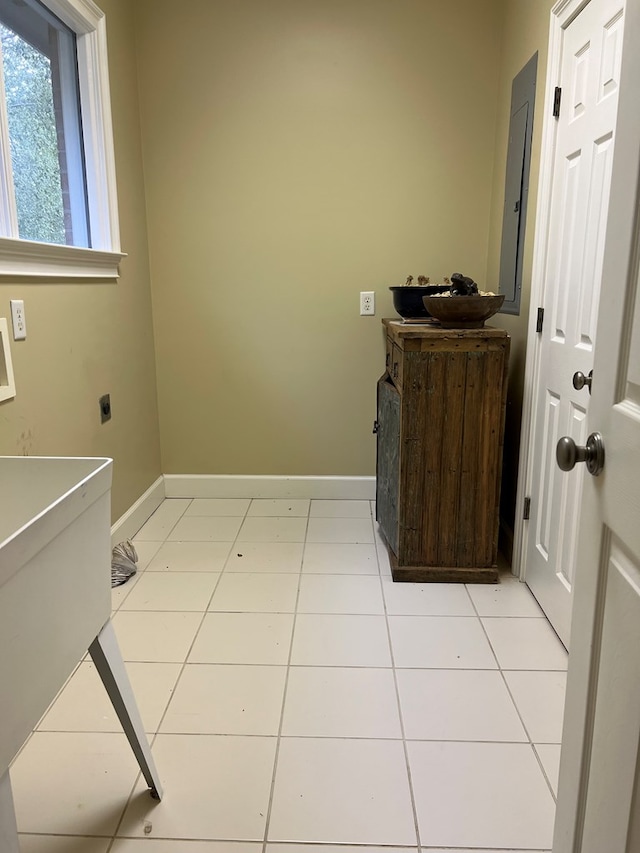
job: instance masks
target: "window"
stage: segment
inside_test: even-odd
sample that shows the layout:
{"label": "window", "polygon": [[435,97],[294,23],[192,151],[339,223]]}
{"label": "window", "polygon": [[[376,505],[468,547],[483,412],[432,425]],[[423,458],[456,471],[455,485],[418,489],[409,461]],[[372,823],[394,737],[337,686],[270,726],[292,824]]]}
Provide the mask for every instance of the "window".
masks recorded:
{"label": "window", "polygon": [[0,0],[0,275],[116,277],[120,254],[106,51],[105,20],[99,9],[89,0]]}

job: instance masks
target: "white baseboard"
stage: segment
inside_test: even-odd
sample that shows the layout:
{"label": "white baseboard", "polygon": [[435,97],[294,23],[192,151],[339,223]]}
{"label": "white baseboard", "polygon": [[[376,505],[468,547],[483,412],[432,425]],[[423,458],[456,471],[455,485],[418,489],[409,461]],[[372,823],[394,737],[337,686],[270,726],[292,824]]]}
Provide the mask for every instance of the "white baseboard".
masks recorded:
{"label": "white baseboard", "polygon": [[132,538],[162,502],[166,496],[164,479],[161,475],[144,493],[115,523],[111,528],[111,538],[112,546],[127,539]]}
{"label": "white baseboard", "polygon": [[115,523],[111,529],[112,546],[134,536],[165,498],[305,498],[322,499],[350,499],[375,500],[375,477],[266,476],[234,475],[165,475],[158,478],[147,490]]}
{"label": "white baseboard", "polygon": [[164,475],[165,493],[166,498],[302,498],[325,499],[358,499],[371,500],[375,499],[375,477],[307,476],[292,476],[210,475],[173,475]]}

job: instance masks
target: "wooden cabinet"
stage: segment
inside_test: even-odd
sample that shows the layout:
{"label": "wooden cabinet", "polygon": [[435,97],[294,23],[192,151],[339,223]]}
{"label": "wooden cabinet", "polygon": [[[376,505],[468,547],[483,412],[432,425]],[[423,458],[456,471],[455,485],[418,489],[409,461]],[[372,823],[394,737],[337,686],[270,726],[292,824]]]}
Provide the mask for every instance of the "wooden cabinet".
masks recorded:
{"label": "wooden cabinet", "polygon": [[510,339],[506,331],[488,327],[470,330],[447,330],[431,325],[406,324],[401,321],[383,320],[386,330],[387,368],[378,383],[377,420],[377,520],[389,547],[393,578],[398,581],[494,582],[497,578],[497,538],[508,358]]}

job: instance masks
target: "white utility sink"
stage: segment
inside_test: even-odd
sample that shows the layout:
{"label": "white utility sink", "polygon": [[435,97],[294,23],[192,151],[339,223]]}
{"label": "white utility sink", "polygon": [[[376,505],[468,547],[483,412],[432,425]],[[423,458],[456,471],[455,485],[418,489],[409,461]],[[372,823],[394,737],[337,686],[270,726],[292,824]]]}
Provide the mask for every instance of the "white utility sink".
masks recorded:
{"label": "white utility sink", "polygon": [[0,457],[0,586],[32,556],[44,547],[90,505],[110,490],[112,464],[110,459],[19,457]]}
{"label": "white utility sink", "polygon": [[8,766],[74,668],[89,649],[153,794],[159,796],[161,789],[111,624],[111,579],[110,495],[112,467],[111,459],[36,457],[0,457],[0,686],[0,851],[18,851],[8,770]]}

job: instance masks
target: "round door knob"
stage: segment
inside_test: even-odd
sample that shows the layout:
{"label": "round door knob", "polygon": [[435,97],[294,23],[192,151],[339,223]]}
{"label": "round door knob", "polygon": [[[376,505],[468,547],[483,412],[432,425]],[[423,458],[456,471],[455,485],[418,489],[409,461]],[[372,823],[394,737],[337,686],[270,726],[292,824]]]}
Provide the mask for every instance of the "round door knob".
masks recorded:
{"label": "round door knob", "polygon": [[586,386],[591,394],[592,377],[593,371],[589,372],[588,376],[585,376],[581,371],[577,371],[573,376],[572,380],[573,386],[576,390],[580,390]]}
{"label": "round door knob", "polygon": [[600,474],[604,466],[604,446],[600,433],[594,432],[587,439],[586,446],[577,446],[571,437],[565,436],[558,441],[556,449],[556,458],[558,466],[564,471],[571,471],[578,462],[585,462],[589,473],[595,476]]}

